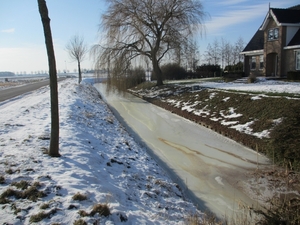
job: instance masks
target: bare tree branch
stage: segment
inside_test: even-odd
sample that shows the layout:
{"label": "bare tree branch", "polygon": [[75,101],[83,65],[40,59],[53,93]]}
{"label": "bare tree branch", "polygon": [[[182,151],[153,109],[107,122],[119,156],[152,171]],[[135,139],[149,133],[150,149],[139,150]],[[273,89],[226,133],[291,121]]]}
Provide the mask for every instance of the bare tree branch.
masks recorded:
{"label": "bare tree branch", "polygon": [[199,0],[162,0],[158,1],[150,0],[107,0],[108,8],[104,15],[103,13],[101,27],[105,35],[102,40],[106,44],[94,46],[91,54],[95,54],[96,67],[110,64],[112,68],[116,67],[119,70],[111,70],[120,73],[119,69],[123,66],[116,63],[124,63],[138,57],[147,57],[152,63],[153,70],[157,79],[157,85],[163,85],[162,74],[160,67],[160,61],[168,54],[172,55],[182,44],[187,43],[194,33],[199,30],[202,33],[204,27],[203,22],[205,15],[202,4]]}
{"label": "bare tree branch", "polygon": [[78,72],[79,78],[78,82],[80,83],[82,79],[81,75],[81,71],[80,64],[84,59],[87,52],[88,51],[87,46],[84,41],[84,38],[77,35],[76,35],[71,38],[69,43],[66,46],[66,50],[68,51],[69,55],[73,60],[77,61],[78,67]]}

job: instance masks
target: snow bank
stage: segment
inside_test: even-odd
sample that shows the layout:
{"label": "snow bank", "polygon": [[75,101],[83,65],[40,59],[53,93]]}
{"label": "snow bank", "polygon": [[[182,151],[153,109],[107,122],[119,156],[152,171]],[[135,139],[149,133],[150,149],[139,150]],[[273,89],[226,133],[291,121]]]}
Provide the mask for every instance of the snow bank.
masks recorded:
{"label": "snow bank", "polygon": [[[42,220],[37,224],[49,224],[53,223],[72,224],[80,218],[91,224],[98,222],[102,224],[184,224],[187,215],[199,213],[191,202],[184,200],[182,193],[152,158],[134,140],[118,122],[92,85],[92,81],[84,79],[81,85],[76,84],[77,79],[68,79],[59,83],[60,135],[60,158],[52,158],[42,152],[49,147],[50,127],[50,114],[49,87],[42,88],[17,100],[0,105],[0,175],[4,180],[0,187],[1,195],[8,189],[23,191],[12,185],[15,182],[26,181],[32,185],[35,181],[41,185],[37,188],[47,196],[38,198],[36,202],[26,199],[18,199],[12,196],[6,198],[10,201],[0,206],[0,224],[29,224],[30,217],[41,212],[50,213],[49,217]],[[83,210],[89,213],[94,205],[99,203],[107,204],[110,210],[110,216],[102,217],[98,214],[92,216],[80,217],[79,211]],[[78,192],[88,198],[83,201],[73,200],[73,196]]]}

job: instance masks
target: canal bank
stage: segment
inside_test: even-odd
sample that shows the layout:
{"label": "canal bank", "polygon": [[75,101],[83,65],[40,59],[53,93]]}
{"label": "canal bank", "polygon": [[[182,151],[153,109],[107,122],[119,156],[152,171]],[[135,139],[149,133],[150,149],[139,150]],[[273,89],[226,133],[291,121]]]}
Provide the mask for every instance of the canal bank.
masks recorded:
{"label": "canal bank", "polygon": [[233,211],[238,211],[241,205],[253,207],[257,202],[250,199],[239,187],[239,183],[246,179],[245,174],[263,165],[268,164],[268,160],[264,157],[241,145],[206,128],[182,118],[131,95],[127,94],[123,96],[111,95],[107,96],[102,84],[96,84],[95,86],[105,100],[110,106],[120,121],[149,148],[153,156],[166,171],[171,174],[174,181],[180,185],[189,198],[194,201],[198,208],[204,211],[210,210],[221,218],[226,215],[232,215]]}

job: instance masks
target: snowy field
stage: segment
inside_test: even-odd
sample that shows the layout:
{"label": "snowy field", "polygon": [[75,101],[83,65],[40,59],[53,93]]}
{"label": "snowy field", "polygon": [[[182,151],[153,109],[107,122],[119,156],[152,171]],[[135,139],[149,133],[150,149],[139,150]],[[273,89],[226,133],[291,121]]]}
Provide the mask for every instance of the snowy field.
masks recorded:
{"label": "snowy field", "polygon": [[255,92],[278,93],[300,94],[300,82],[288,82],[277,80],[268,79],[264,77],[258,77],[256,83],[247,83],[247,78],[242,78],[240,82],[215,82],[211,81],[211,78],[193,79],[189,80],[173,81],[169,81],[166,83],[183,83],[183,84],[187,83],[186,87],[187,86],[199,85],[199,86],[203,87],[219,89],[227,90],[242,91]]}
{"label": "snowy field", "polygon": [[[198,212],[193,204],[186,200],[177,186],[147,153],[145,149],[137,144],[115,118],[105,103],[99,98],[99,94],[92,85],[85,83],[80,85],[76,84],[76,79],[68,79],[59,83],[60,131],[60,158],[52,158],[43,153],[49,144],[50,128],[50,114],[49,87],[45,87],[26,95],[0,103],[0,191],[1,197],[0,224],[29,224],[31,219],[38,214],[47,216],[36,224],[72,224],[81,218],[89,224],[97,223],[102,224],[184,224],[187,216]],[[110,215],[106,217],[91,213],[93,206],[99,204],[107,205],[110,210]],[[31,188],[37,189],[41,196],[34,201],[26,198],[24,193]],[[74,200],[74,196],[79,193],[87,198],[82,201]],[[23,190],[17,187],[20,183],[26,183],[28,187]],[[88,215],[82,218],[79,214],[80,210],[84,210]]]}
{"label": "snowy field", "polygon": [[[36,224],[72,224],[80,218],[90,224],[96,223],[103,224],[185,224],[188,216],[195,213],[201,214],[191,202],[185,199],[178,187],[147,153],[145,148],[137,144],[116,119],[107,106],[99,97],[98,91],[87,81],[80,85],[76,84],[77,79],[68,79],[59,83],[60,129],[60,158],[51,158],[42,152],[49,146],[50,126],[50,112],[49,87],[45,87],[26,95],[0,103],[0,192],[1,196],[0,219],[0,224],[30,224],[30,220],[35,215],[42,213],[47,217]],[[300,94],[300,83],[283,83],[279,81],[260,80],[257,84],[247,84],[200,82],[199,85],[203,87],[264,92],[283,92]],[[35,188],[42,194],[35,202],[24,197],[25,190],[15,187],[22,182],[30,186],[26,189]],[[106,217],[91,213],[95,204],[107,205],[110,210],[110,216]],[[79,193],[87,198],[83,201],[73,200],[74,196]],[[88,215],[82,218],[79,214],[80,210],[85,210]],[[6,193],[19,193],[18,195],[9,194],[4,198]]]}
{"label": "snowy field", "polygon": [[245,91],[256,92],[277,93],[283,93],[300,94],[300,82],[287,82],[275,80],[270,80],[263,78],[258,78],[258,81],[255,83],[246,83],[248,84],[240,83],[231,83],[233,82],[223,83],[209,82],[199,83],[200,86],[212,88],[216,88],[228,90]]}

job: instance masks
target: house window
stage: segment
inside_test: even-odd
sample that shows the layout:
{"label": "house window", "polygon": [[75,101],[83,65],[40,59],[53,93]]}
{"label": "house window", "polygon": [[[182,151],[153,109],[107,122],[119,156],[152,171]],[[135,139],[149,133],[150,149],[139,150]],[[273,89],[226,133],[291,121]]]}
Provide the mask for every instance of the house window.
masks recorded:
{"label": "house window", "polygon": [[279,28],[271,28],[273,29],[269,29],[268,34],[268,40],[270,41],[274,40],[278,40],[279,36]]}
{"label": "house window", "polygon": [[255,70],[256,68],[256,56],[252,56],[251,58],[251,62],[250,66],[251,70]]}
{"label": "house window", "polygon": [[300,70],[300,51],[296,51],[296,70]]}
{"label": "house window", "polygon": [[261,71],[264,67],[264,56],[262,55],[260,55],[260,69]]}

